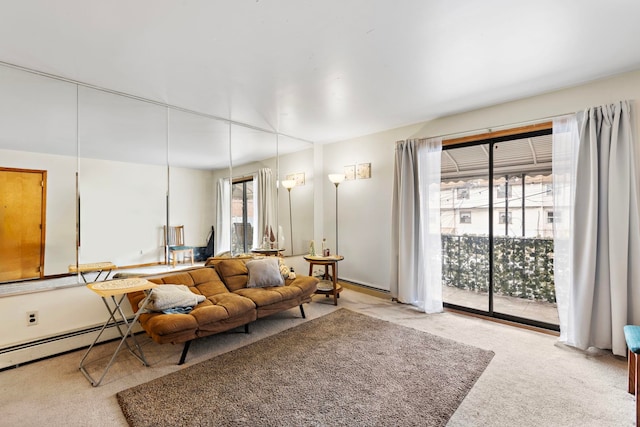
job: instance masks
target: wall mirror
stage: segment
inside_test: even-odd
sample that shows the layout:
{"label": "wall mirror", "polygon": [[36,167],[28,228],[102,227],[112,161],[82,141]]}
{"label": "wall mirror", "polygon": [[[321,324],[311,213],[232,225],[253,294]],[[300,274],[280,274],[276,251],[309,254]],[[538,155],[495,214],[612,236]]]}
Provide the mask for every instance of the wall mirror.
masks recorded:
{"label": "wall mirror", "polygon": [[130,98],[85,87],[78,87],[78,158],[79,238],[78,259],[80,264],[100,262],[111,262],[120,267],[153,265],[164,261],[164,228],[167,216],[168,174],[167,161],[167,111],[165,107]]}
{"label": "wall mirror", "polygon": [[[203,262],[208,254],[204,253],[210,233],[214,232],[213,243],[218,233],[229,236],[230,232],[228,225],[222,229],[216,226],[216,194],[217,190],[216,173],[228,183],[230,158],[229,151],[229,123],[193,113],[169,108],[169,208],[168,223],[172,226],[184,226],[184,244],[196,248],[195,259]],[[219,252],[214,242],[213,254]],[[226,211],[230,211],[230,206],[226,206]]]}
{"label": "wall mirror", "polygon": [[313,238],[314,226],[314,208],[313,197],[314,175],[314,159],[313,148],[311,143],[284,136],[278,136],[278,167],[280,183],[278,201],[279,222],[284,230],[284,240],[285,254],[299,255],[308,253],[310,242]]}
{"label": "wall mirror", "polygon": [[230,226],[231,231],[230,242],[230,250],[232,254],[246,253],[260,249],[278,249],[281,245],[282,234],[278,231],[277,192],[277,139],[275,134],[237,125],[231,124],[230,130],[231,142],[231,153]]}
{"label": "wall mirror", "polygon": [[68,266],[76,263],[76,168],[77,164],[76,117],[76,85],[0,65],[0,283],[67,274]]}
{"label": "wall mirror", "polygon": [[[5,66],[0,66],[0,184],[2,235],[0,239],[0,284],[67,275],[70,265],[109,261],[121,268],[156,265],[166,263],[164,232],[165,225],[185,225],[185,244],[203,249],[214,226],[215,254],[228,251],[236,255],[266,246],[279,249],[285,255],[306,253],[313,231],[313,149],[309,143],[194,113],[124,96]],[[7,234],[17,215],[5,209],[15,198],[16,184],[9,172],[46,174],[41,203],[43,231],[37,218],[36,242],[27,244],[35,248],[33,265],[24,268],[24,252],[16,248],[23,238]],[[290,192],[281,183],[295,180]],[[33,205],[13,208],[34,211]]]}

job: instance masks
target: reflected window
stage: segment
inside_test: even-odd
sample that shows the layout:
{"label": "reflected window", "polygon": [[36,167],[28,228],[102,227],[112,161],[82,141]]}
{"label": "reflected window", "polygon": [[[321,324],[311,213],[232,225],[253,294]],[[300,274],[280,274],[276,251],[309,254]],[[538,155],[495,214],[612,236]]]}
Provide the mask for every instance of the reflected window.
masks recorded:
{"label": "reflected window", "polygon": [[249,253],[253,246],[254,211],[253,200],[254,202],[254,182],[252,177],[234,181],[232,187],[232,211],[231,215],[232,229],[232,253]]}

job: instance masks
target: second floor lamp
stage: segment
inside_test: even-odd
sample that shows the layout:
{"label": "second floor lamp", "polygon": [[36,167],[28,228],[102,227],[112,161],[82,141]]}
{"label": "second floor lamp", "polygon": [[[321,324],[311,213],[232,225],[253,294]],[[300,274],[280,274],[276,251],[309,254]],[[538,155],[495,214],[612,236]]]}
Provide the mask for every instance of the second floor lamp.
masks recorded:
{"label": "second floor lamp", "polygon": [[293,255],[294,254],[293,247],[294,249],[293,242],[293,232],[292,219],[291,196],[291,189],[296,186],[296,181],[294,180],[283,180],[282,183],[283,187],[287,189],[288,193],[289,209],[290,229],[291,249],[291,254]]}
{"label": "second floor lamp", "polygon": [[341,182],[345,179],[345,174],[329,174],[328,177],[331,182],[335,185],[335,196],[336,200],[335,204],[336,218],[336,246],[335,253],[336,257],[339,254],[338,249],[338,187]]}

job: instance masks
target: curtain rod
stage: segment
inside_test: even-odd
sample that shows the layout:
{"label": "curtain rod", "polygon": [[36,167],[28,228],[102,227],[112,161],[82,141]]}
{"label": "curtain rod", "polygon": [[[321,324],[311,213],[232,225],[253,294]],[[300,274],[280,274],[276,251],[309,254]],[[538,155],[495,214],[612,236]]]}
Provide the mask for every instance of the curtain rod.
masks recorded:
{"label": "curtain rod", "polygon": [[73,84],[102,92],[120,96],[158,106],[169,108],[174,110],[192,114],[211,119],[255,130],[264,132],[278,136],[283,136],[304,142],[313,144],[315,142],[301,138],[282,133],[241,122],[186,108],[126,93],[83,82],[49,73],[33,69],[4,61],[0,61],[0,65],[9,68],[52,79]]}
{"label": "curtain rod", "polygon": [[575,112],[571,112],[526,121],[499,125],[491,127],[478,128],[478,129],[460,132],[455,132],[447,134],[432,136],[427,138],[441,138],[444,140],[457,138],[485,133],[489,133],[501,130],[518,127],[542,123],[561,117],[568,115],[575,114]]}

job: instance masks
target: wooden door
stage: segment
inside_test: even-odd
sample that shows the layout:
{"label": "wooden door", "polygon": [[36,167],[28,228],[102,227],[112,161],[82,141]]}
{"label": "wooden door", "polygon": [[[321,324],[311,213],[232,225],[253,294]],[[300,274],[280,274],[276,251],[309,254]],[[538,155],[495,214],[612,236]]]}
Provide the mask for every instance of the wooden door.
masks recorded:
{"label": "wooden door", "polygon": [[0,282],[37,278],[42,278],[44,271],[44,255],[46,180],[46,171],[0,168]]}

